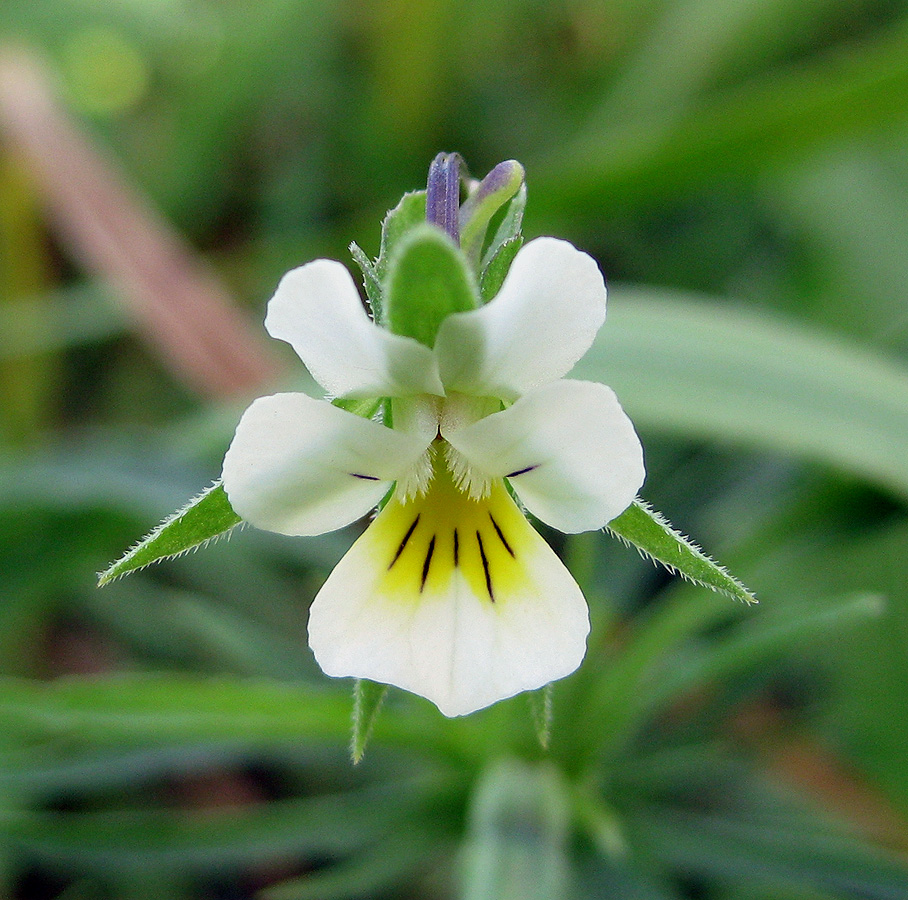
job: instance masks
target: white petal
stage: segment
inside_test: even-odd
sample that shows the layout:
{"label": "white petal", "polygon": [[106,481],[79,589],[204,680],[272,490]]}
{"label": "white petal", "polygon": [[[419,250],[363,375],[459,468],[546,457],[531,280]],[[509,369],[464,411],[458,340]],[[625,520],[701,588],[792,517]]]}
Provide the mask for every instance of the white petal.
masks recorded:
{"label": "white petal", "polygon": [[532,388],[564,376],[587,351],[605,317],[607,291],[596,261],[567,242],[551,238],[539,238],[526,245],[516,256],[499,294],[483,308],[450,316],[441,325],[435,347],[444,388],[470,394],[513,398]]}
{"label": "white petal", "polygon": [[393,430],[302,394],[286,393],[259,398],[245,411],[224,461],[222,480],[233,509],[245,520],[262,529],[293,535],[313,535],[335,530],[363,516],[377,504],[397,479],[424,454],[429,439]]}
{"label": "white petal", "polygon": [[394,334],[376,325],[366,313],[351,275],[343,265],[335,261],[320,259],[288,272],[282,279],[268,307],[265,325],[272,337],[289,342],[321,386],[336,396],[361,397],[398,396],[422,393],[443,394],[432,351],[415,340]]}
{"label": "white petal", "polygon": [[309,641],[320,667],[329,675],[359,677],[394,685],[428,698],[447,716],[464,715],[520,692],[535,689],[572,672],[582,660],[589,627],[587,606],[578,586],[556,555],[530,526],[499,480],[485,502],[470,501],[457,491],[448,477],[440,488],[437,480],[425,498],[403,504],[394,497],[333,571],[310,608]]}
{"label": "white petal", "polygon": [[475,466],[489,476],[507,478],[526,508],[547,524],[567,533],[599,529],[627,508],[642,485],[645,473],[641,443],[613,391],[603,385],[590,382],[562,380],[527,394],[508,408],[444,437]]}

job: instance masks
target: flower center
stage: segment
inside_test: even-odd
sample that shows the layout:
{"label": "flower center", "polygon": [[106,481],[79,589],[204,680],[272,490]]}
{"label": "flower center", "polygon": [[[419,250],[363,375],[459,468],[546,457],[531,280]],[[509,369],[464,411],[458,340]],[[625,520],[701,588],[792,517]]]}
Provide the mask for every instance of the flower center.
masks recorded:
{"label": "flower center", "polygon": [[486,498],[490,494],[492,479],[473,464],[461,453],[444,439],[444,434],[450,434],[502,409],[501,401],[496,398],[474,397],[456,393],[451,393],[444,398],[426,397],[399,398],[394,401],[393,416],[395,426],[408,431],[435,433],[435,438],[423,456],[399,479],[395,493],[403,502],[425,495],[436,480],[441,479],[452,482],[454,487],[476,501]]}
{"label": "flower center", "polygon": [[425,489],[413,496],[406,495],[399,487],[362,539],[370,541],[376,564],[382,572],[379,591],[390,597],[417,599],[424,595],[434,595],[449,590],[453,578],[462,577],[473,595],[494,603],[514,593],[527,577],[523,558],[536,535],[510,496],[502,480],[484,478],[485,492],[481,497],[470,495],[448,463],[450,445],[439,438],[429,450],[431,474]]}

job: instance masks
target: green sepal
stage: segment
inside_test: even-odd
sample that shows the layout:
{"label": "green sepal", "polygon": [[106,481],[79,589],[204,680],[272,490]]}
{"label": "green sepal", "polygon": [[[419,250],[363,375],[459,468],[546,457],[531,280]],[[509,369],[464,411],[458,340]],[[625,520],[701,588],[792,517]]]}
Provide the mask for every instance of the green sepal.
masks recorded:
{"label": "green sepal", "polygon": [[638,498],[619,516],[607,525],[607,530],[626,543],[633,545],[645,555],[660,563],[672,572],[687,580],[749,604],[757,602],[755,596],[736,579],[709,557],[689,539],[674,529],[662,515]]}
{"label": "green sepal", "polygon": [[550,682],[542,688],[527,694],[530,711],[535,733],[540,745],[543,750],[549,750],[552,729],[553,711],[553,686]]}
{"label": "green sepal", "polygon": [[375,262],[375,272],[382,282],[387,274],[391,258],[402,239],[415,227],[426,222],[426,190],[420,190],[404,194],[398,204],[388,212],[382,224],[380,252]]}
{"label": "green sepal", "polygon": [[474,264],[478,264],[486,237],[489,224],[497,212],[517,194],[524,182],[524,170],[520,163],[513,160],[509,160],[499,164],[480,182],[475,187],[460,208],[459,222],[461,247],[469,260]]}
{"label": "green sepal", "polygon": [[369,419],[373,418],[377,415],[383,404],[383,398],[334,398],[331,402],[332,405],[361,417]]}
{"label": "green sepal", "polygon": [[385,291],[385,312],[388,326],[393,333],[414,338],[429,347],[433,347],[440,323],[450,314],[473,309],[478,306],[478,286],[464,256],[447,235],[434,226],[423,224],[411,229],[399,244],[390,264],[388,274],[384,281]]}
{"label": "green sepal", "polygon": [[224,534],[243,520],[232,509],[221,481],[217,482],[183,508],[167,519],[105,571],[99,574],[99,586],[103,586],[122,576],[160,560],[174,557]]}
{"label": "green sepal", "polygon": [[366,746],[370,737],[381,706],[388,692],[388,685],[376,683],[363,679],[357,679],[354,686],[353,723],[351,742],[351,756],[354,764],[358,764],[363,758]]}
{"label": "green sepal", "polygon": [[373,317],[377,322],[381,318],[383,306],[383,289],[375,265],[355,242],[351,242],[348,249],[362,272],[364,286]]}
{"label": "green sepal", "polygon": [[480,290],[482,302],[487,303],[497,295],[506,277],[514,258],[523,244],[523,235],[516,235],[500,245],[492,258],[482,272]]}
{"label": "green sepal", "polygon": [[426,190],[406,193],[396,206],[387,213],[382,223],[382,232],[379,256],[372,262],[362,249],[354,242],[350,244],[349,251],[362,272],[364,286],[374,320],[381,325],[386,325],[385,294],[384,281],[387,274],[390,262],[397,246],[413,227],[426,223]]}
{"label": "green sepal", "polygon": [[493,236],[486,243],[486,249],[483,255],[481,266],[481,270],[485,270],[503,244],[521,235],[522,220],[526,204],[527,195],[525,183],[523,184],[515,195],[503,209],[502,216]]}

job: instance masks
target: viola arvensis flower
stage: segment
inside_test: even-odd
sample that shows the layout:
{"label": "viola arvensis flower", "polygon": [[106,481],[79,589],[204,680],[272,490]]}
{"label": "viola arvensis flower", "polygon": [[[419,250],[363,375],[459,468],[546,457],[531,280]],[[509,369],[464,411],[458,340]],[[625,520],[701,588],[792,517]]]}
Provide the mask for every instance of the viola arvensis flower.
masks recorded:
{"label": "viola arvensis flower", "polygon": [[[319,590],[309,613],[309,641],[319,665],[330,676],[353,676],[398,686],[431,699],[446,716],[462,715],[568,675],[583,659],[589,627],[587,604],[572,575],[527,520],[522,508],[563,533],[600,529],[630,505],[645,478],[641,444],[613,392],[601,384],[563,379],[590,346],[606,315],[606,286],[594,260],[564,241],[540,237],[519,250],[496,297],[482,306],[475,286],[473,308],[446,314],[421,337],[419,327],[386,328],[369,318],[348,269],[338,262],[320,259],[285,274],[267,309],[266,328],[273,337],[289,342],[323,389],[335,398],[376,398],[381,421],[297,392],[258,398],[243,415],[223,465],[223,482],[232,507],[256,527],[290,535],[318,535],[348,525],[388,500]],[[424,224],[451,253],[463,253],[449,235]]]}

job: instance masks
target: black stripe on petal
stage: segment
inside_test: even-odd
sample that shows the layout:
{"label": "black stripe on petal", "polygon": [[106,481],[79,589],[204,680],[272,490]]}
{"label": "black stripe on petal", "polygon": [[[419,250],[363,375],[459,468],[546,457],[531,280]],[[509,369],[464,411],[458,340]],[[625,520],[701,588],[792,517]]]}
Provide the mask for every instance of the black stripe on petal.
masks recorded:
{"label": "black stripe on petal", "polygon": [[411,537],[419,521],[420,516],[418,514],[403,537],[388,567],[389,571],[398,560]]}
{"label": "black stripe on petal", "polygon": [[424,590],[431,562],[435,547],[436,537],[433,535],[428,546],[426,557],[423,566],[421,577],[420,592]]}
{"label": "black stripe on petal", "polygon": [[505,548],[512,558],[516,558],[516,554],[505,537],[500,527],[490,512],[489,515],[491,521],[497,535],[501,541]]}
{"label": "black stripe on petal", "polygon": [[494,603],[495,601],[489,564],[485,551],[481,535],[477,530],[476,536],[484,572],[487,590],[491,601]]}
{"label": "black stripe on petal", "polygon": [[534,464],[520,469],[505,475],[506,478],[514,478],[532,471],[537,468],[538,468],[538,464]]}

